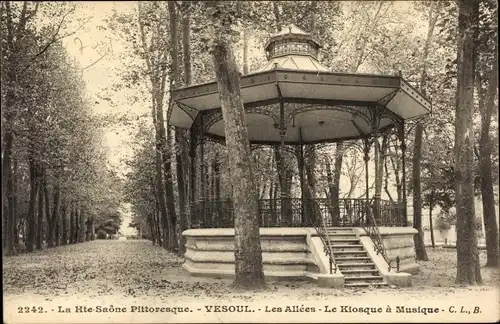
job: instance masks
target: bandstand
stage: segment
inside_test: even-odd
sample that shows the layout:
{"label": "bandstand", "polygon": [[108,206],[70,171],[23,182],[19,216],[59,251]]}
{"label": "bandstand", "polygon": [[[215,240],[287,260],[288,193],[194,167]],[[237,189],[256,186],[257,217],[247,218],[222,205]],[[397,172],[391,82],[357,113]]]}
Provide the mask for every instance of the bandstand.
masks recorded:
{"label": "bandstand", "polygon": [[[408,285],[410,274],[419,270],[414,257],[413,236],[417,232],[408,225],[405,177],[405,122],[426,116],[431,111],[431,103],[400,76],[335,73],[318,61],[320,44],[312,35],[291,24],[277,34],[271,36],[265,47],[268,62],[260,69],[241,77],[241,95],[244,103],[249,140],[253,146],[278,146],[282,157],[291,146],[297,157],[301,197],[288,197],[283,191],[278,199],[261,199],[258,203],[261,240],[265,276],[281,278],[302,277],[315,279],[322,285],[337,287],[396,284],[401,286]],[[185,267],[192,275],[211,276],[234,276],[234,220],[231,200],[210,200],[204,197],[205,188],[196,185],[196,172],[202,180],[205,169],[191,169],[191,228],[182,234],[187,238]],[[340,199],[334,203],[329,199],[306,196],[304,162],[308,151],[324,144],[354,140],[362,140],[365,165],[365,197],[361,199]],[[191,130],[191,157],[204,159],[204,143],[208,140],[225,143],[225,135],[217,81],[172,90],[174,105],[169,118],[170,125]],[[370,169],[369,160],[377,162],[381,158],[378,138],[387,132],[396,130],[398,134],[403,184],[401,202],[382,201],[379,187],[370,193],[368,177],[371,172],[378,179],[379,168]],[[284,163],[280,163],[278,172],[284,175]],[[381,181],[375,181],[376,185],[381,186]]]}

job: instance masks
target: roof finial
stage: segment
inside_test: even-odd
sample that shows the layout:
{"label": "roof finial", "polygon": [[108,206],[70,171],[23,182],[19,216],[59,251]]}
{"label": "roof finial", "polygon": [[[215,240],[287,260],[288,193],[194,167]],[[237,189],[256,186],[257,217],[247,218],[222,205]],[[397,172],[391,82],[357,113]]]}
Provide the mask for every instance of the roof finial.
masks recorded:
{"label": "roof finial", "polygon": [[289,25],[288,29],[289,27],[289,32],[291,35],[292,31],[292,25]]}

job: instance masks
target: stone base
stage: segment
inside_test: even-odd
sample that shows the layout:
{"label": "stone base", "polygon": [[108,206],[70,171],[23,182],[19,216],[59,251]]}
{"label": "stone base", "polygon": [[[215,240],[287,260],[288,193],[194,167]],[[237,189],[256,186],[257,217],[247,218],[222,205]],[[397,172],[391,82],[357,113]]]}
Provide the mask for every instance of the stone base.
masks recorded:
{"label": "stone base", "polygon": [[[329,274],[329,263],[323,249],[323,243],[314,228],[260,228],[260,235],[265,278],[291,280],[303,280],[308,279],[316,281],[321,287],[344,288],[344,277],[340,271],[335,274]],[[234,229],[230,228],[218,229],[188,229],[181,234],[186,237],[186,248],[184,268],[193,276],[201,276],[219,278],[234,278],[235,273],[234,266]],[[413,242],[414,228],[393,228],[381,227],[380,231],[389,258],[393,260],[399,256],[400,260],[400,272],[388,271],[388,265],[382,257],[374,252],[372,241],[360,227],[353,229],[387,283],[393,285],[403,287],[411,285],[411,273],[418,273],[419,269],[418,265],[415,261]]]}
{"label": "stone base", "polygon": [[[320,271],[310,247],[307,243],[307,238],[316,234],[315,230],[310,228],[261,228],[260,232],[264,274],[266,278],[291,280],[313,278]],[[234,229],[194,229],[186,230],[183,234],[186,238],[186,251],[185,256],[186,260],[183,266],[191,275],[196,276],[218,277],[222,278],[234,277]]]}
{"label": "stone base", "polygon": [[[220,279],[227,279],[225,278],[233,279],[235,276],[234,266],[232,270],[222,269],[206,269],[194,268],[185,262],[182,266],[191,276],[198,277],[206,277]],[[303,271],[266,271],[265,269],[264,274],[267,279],[285,280],[307,280],[307,273]]]}
{"label": "stone base", "polygon": [[344,288],[345,280],[344,282],[344,277],[343,275],[319,274],[316,279],[317,283],[320,287],[331,288],[339,289]]}
{"label": "stone base", "polygon": [[396,272],[391,272],[388,274],[384,275],[384,280],[390,285],[394,285],[398,287],[408,287],[412,285],[411,280],[411,274],[403,272],[395,273]]}
{"label": "stone base", "polygon": [[420,272],[420,268],[418,263],[414,262],[415,263],[412,263],[400,266],[400,272],[403,272],[411,274],[417,274]]}
{"label": "stone base", "polygon": [[384,276],[384,279],[388,284],[403,287],[411,286],[411,274],[415,274],[419,273],[420,269],[418,264],[415,260],[415,253],[413,237],[418,231],[411,227],[379,227],[379,232],[381,237],[388,257],[393,267],[396,266],[396,258],[399,258],[399,273],[393,268],[389,271],[389,265],[381,255],[376,254],[373,242],[362,228],[355,228],[355,232],[358,237],[375,264],[380,273]]}

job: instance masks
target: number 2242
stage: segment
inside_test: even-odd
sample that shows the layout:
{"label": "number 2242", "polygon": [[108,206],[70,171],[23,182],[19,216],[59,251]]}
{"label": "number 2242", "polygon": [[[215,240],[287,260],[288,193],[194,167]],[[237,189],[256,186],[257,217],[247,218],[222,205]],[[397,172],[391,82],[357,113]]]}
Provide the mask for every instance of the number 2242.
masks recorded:
{"label": "number 2242", "polygon": [[34,307],[18,307],[18,313],[43,313],[43,307],[38,307],[32,306]]}

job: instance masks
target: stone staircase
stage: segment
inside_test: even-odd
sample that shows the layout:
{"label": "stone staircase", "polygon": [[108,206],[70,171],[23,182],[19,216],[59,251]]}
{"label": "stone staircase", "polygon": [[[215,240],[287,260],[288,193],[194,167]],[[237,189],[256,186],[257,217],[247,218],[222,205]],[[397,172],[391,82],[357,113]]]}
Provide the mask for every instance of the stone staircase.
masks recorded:
{"label": "stone staircase", "polygon": [[339,269],[344,276],[345,283],[345,287],[380,287],[387,286],[372,260],[351,228],[343,227],[327,227],[328,234],[333,251],[335,261]]}

